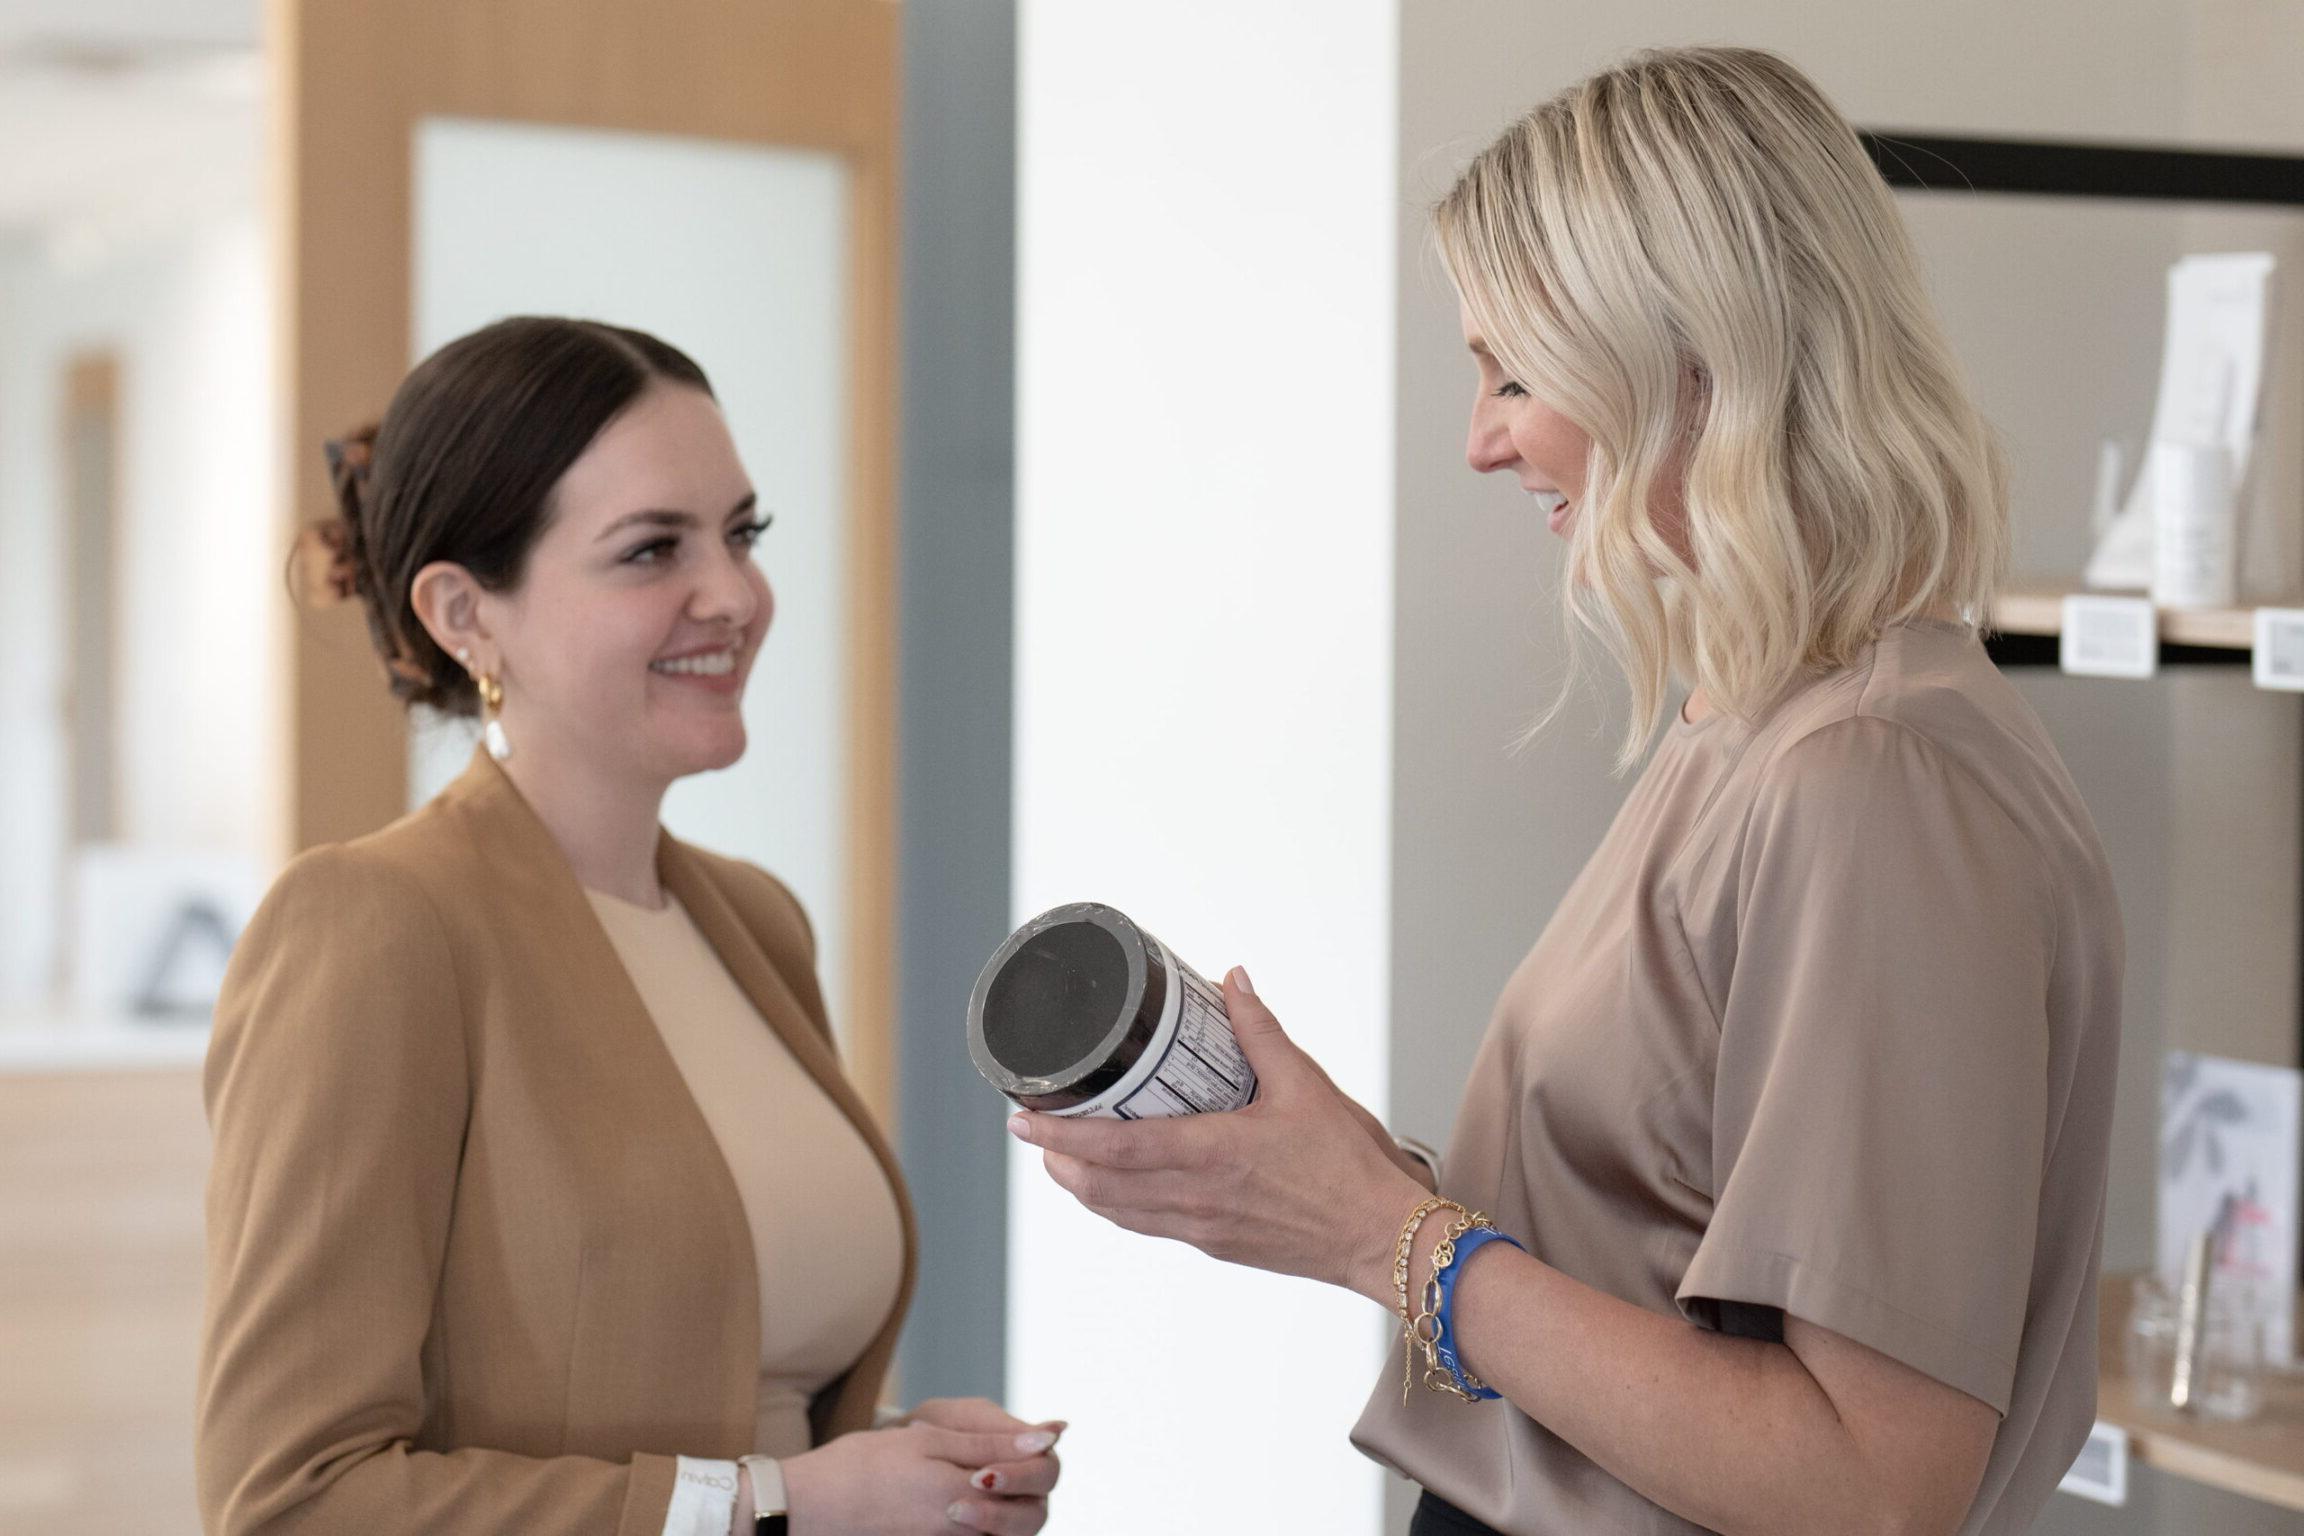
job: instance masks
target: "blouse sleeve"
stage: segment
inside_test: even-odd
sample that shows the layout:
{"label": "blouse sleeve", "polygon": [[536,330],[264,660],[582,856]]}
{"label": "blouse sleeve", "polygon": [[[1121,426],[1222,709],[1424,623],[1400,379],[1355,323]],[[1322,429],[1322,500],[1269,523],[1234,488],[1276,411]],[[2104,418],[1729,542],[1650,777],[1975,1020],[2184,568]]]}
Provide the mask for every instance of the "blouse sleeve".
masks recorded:
{"label": "blouse sleeve", "polygon": [[2027,1304],[2043,1170],[2047,1092],[2047,989],[2056,934],[2047,877],[2032,842],[1965,769],[1905,725],[1860,716],[1804,737],[1769,769],[1741,850],[1735,964],[1722,1009],[1714,1110],[1712,1219],[1677,1293],[1691,1320],[1720,1327],[1724,1303],[1771,1307],[1856,1340],[2006,1412]]}
{"label": "blouse sleeve", "polygon": [[637,1455],[627,1464],[581,1457],[531,1458],[486,1449],[426,1450],[413,1444],[426,1418],[422,1361],[444,1258],[471,1096],[454,955],[428,897],[401,873],[338,848],[302,857],[282,875],[237,946],[219,1002],[204,1083],[214,1149],[207,1196],[207,1290],[198,1379],[196,1463],[203,1524],[210,1533],[411,1533],[512,1531],[538,1536],[659,1536],[673,1501],[678,1464],[673,1456]]}

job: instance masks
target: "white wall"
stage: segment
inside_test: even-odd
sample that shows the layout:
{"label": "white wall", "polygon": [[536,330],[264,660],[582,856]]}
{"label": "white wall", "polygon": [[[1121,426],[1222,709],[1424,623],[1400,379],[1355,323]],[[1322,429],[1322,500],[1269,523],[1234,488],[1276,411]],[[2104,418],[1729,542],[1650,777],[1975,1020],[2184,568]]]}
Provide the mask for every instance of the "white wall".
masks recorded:
{"label": "white wall", "polygon": [[[791,883],[818,931],[821,977],[836,1027],[847,1023],[848,645],[845,392],[846,171],[828,154],[620,133],[437,119],[419,128],[416,185],[416,356],[510,314],[565,314],[646,329],[688,352],[708,373],[772,527],[757,549],[777,599],[774,626],[744,699],[750,746],[738,765],[677,784],[664,809],[668,828],[709,848],[759,862]],[[412,797],[419,804],[465,764],[473,737],[463,726],[438,724],[415,734]]]}
{"label": "white wall", "polygon": [[29,1009],[48,1004],[61,940],[57,899],[69,766],[61,733],[65,579],[61,464],[63,380],[68,361],[81,350],[110,349],[121,357],[120,833],[131,842],[262,858],[269,856],[276,712],[264,688],[283,571],[272,524],[269,436],[273,423],[267,255],[258,218],[247,211],[65,262],[33,243],[0,257],[0,564],[0,806],[0,1008]]}
{"label": "white wall", "polygon": [[[1391,615],[1395,14],[1389,0],[1237,0],[1136,8],[1031,0],[1020,6],[1018,460],[1014,899],[1019,917],[1065,900],[1102,899],[1127,909],[1210,976],[1245,962],[1283,1019],[1347,1090],[1379,1104],[1385,1095]],[[1071,1418],[1062,1527],[1116,1536],[1204,1530],[1373,1533],[1379,1474],[1344,1439],[1379,1365],[1386,1317],[1355,1296],[1216,1265],[1184,1249],[1120,1233],[1075,1207],[1019,1148],[1011,1161],[1009,1394],[1021,1413]]]}

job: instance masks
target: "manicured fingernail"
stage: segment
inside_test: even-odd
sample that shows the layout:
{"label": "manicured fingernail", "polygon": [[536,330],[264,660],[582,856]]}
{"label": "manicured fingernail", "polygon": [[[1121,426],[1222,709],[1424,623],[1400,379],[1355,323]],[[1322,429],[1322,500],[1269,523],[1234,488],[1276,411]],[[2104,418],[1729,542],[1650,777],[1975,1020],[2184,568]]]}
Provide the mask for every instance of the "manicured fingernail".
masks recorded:
{"label": "manicured fingernail", "polygon": [[1059,1420],[1043,1421],[1039,1427],[1059,1436],[1070,1427],[1068,1421]]}
{"label": "manicured fingernail", "polygon": [[1010,1117],[1005,1124],[1010,1134],[1020,1140],[1029,1141],[1029,1122],[1021,1113]]}
{"label": "manicured fingernail", "polygon": [[970,1514],[968,1506],[963,1503],[956,1502],[948,1507],[946,1514],[948,1523],[970,1529],[975,1528],[969,1524]]}
{"label": "manicured fingernail", "polygon": [[998,1472],[990,1469],[978,1471],[971,1479],[972,1485],[984,1492],[996,1492],[1004,1486],[1004,1480]]}
{"label": "manicured fingernail", "polygon": [[1044,1431],[1033,1431],[1018,1436],[1016,1442],[1019,1451],[1026,1455],[1039,1455],[1050,1449],[1055,1444],[1056,1436]]}
{"label": "manicured fingernail", "polygon": [[1228,978],[1243,995],[1254,999],[1257,995],[1246,968],[1237,966],[1232,969]]}

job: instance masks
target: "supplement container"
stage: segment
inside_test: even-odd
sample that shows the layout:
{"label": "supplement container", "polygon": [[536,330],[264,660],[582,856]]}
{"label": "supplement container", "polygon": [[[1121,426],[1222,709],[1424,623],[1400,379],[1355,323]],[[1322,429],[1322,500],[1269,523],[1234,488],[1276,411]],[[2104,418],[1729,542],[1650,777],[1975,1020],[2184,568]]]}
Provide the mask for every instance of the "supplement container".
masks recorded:
{"label": "supplement container", "polygon": [[1053,908],[1025,924],[996,950],[971,991],[967,1019],[970,1054],[981,1075],[1013,1101],[1027,1108],[1067,1116],[1139,1119],[1241,1109],[1252,1100],[1257,1082],[1230,1029],[1221,992],[1120,911],[1095,902]]}
{"label": "supplement container", "polygon": [[2225,608],[2237,602],[2239,537],[2236,500],[2229,473],[2229,458],[2222,446],[2164,442],[2153,444],[2146,465],[2154,514],[2154,563],[2151,596],[2156,606],[2179,608]]}

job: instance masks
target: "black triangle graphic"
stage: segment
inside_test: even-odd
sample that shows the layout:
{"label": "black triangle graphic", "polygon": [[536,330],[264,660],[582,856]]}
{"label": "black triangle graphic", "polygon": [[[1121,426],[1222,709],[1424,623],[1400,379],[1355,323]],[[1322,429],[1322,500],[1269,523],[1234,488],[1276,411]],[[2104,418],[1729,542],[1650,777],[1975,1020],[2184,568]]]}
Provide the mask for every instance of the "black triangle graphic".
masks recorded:
{"label": "black triangle graphic", "polygon": [[188,950],[202,946],[213,948],[220,960],[228,959],[237,938],[232,926],[215,905],[197,897],[181,905],[173,917],[146,978],[131,999],[131,1011],[142,1017],[165,1017],[207,1014],[214,1002],[213,996],[171,995],[177,979],[172,975],[187,956]]}

